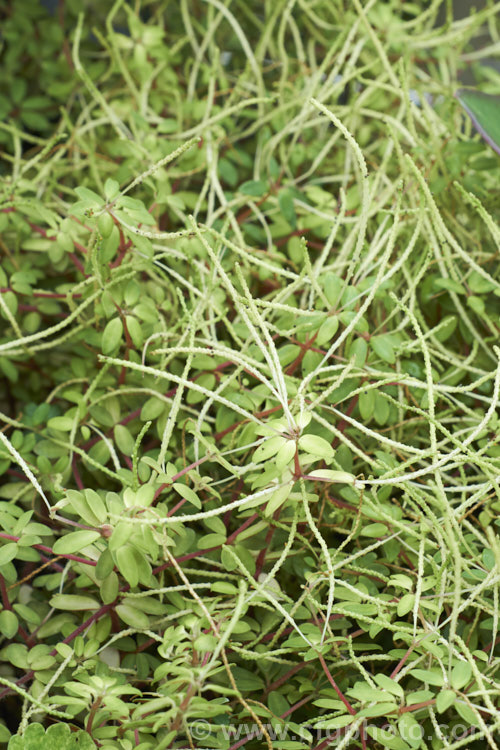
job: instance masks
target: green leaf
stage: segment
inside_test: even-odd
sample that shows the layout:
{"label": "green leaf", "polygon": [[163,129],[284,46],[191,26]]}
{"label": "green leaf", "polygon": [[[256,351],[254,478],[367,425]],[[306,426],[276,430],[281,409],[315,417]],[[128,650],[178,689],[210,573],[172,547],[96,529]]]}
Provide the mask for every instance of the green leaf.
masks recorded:
{"label": "green leaf", "polygon": [[38,723],[31,723],[26,728],[23,736],[14,735],[9,741],[8,750],[36,750],[45,746],[45,731],[43,726]]}
{"label": "green leaf", "polygon": [[380,673],[373,676],[374,681],[384,690],[400,698],[404,698],[404,692],[402,686],[397,682],[384,674]]}
{"label": "green leaf", "polygon": [[376,392],[373,388],[369,390],[360,393],[358,399],[358,403],[360,414],[363,420],[369,421],[373,414],[375,404]]}
{"label": "green leaf", "polygon": [[249,196],[256,197],[260,197],[264,195],[268,192],[269,188],[268,183],[261,180],[251,180],[245,182],[239,186],[239,192]]}
{"label": "green leaf", "polygon": [[84,490],[85,498],[88,504],[92,511],[98,519],[100,523],[104,523],[107,519],[107,510],[104,502],[99,494],[95,490],[88,488]]}
{"label": "green leaf", "polygon": [[[238,181],[238,172],[232,163],[228,159],[224,158],[219,159],[217,166],[219,174],[223,181],[227,183],[231,187],[235,187]],[[171,132],[175,132],[177,125],[175,121],[173,121],[175,126],[174,130]]]}
{"label": "green leaf", "polygon": [[267,439],[254,451],[252,459],[255,463],[259,463],[268,459],[276,455],[285,444],[290,441],[283,437],[278,435]]}
{"label": "green leaf", "polygon": [[338,329],[339,325],[339,321],[338,317],[334,316],[329,316],[326,321],[322,323],[318,331],[316,338],[316,343],[318,346],[329,345],[331,341],[334,337]]}
{"label": "green leaf", "polygon": [[472,669],[469,663],[461,661],[452,669],[450,680],[451,686],[456,690],[460,690],[470,682],[472,675]]}
{"label": "green leaf", "polygon": [[184,484],[176,482],[171,486],[180,496],[189,502],[197,508],[200,509],[202,508],[202,504],[200,499],[196,493],[191,488]]}
{"label": "green leaf", "polygon": [[109,604],[113,602],[118,595],[119,587],[119,580],[117,574],[113,571],[112,571],[102,580],[100,588],[101,593],[101,597],[104,604]]}
{"label": "green leaf", "polygon": [[29,665],[27,657],[28,652],[27,648],[24,644],[12,643],[2,650],[2,655],[6,661],[21,669],[27,669]]}
{"label": "green leaf", "polygon": [[166,610],[165,609],[166,605],[155,597],[151,596],[146,596],[134,597],[128,596],[130,597],[124,597],[122,601],[123,604],[129,604],[135,608],[140,610],[148,614],[160,615],[164,615]]}
{"label": "green leaf", "polygon": [[[141,507],[149,507],[152,503],[154,499],[155,493],[154,487],[150,484],[142,484],[139,488],[135,493],[135,505]],[[124,494],[128,491],[128,487]]]}
{"label": "green leaf", "polygon": [[398,728],[401,735],[402,739],[406,741],[411,748],[416,748],[420,747],[423,733],[423,729],[420,723],[414,718],[410,712],[405,712],[398,720]]}
{"label": "green leaf", "polygon": [[325,720],[320,722],[316,724],[317,728],[326,730],[339,729],[347,726],[351,724],[354,720],[354,716],[349,714],[345,714],[334,718]]}
{"label": "green leaf", "polygon": [[355,480],[355,476],[347,472],[334,470],[322,469],[314,470],[308,473],[308,476],[311,477],[325,480],[330,482],[352,484]]}
{"label": "green leaf", "polygon": [[380,538],[388,535],[388,530],[386,525],[382,523],[376,522],[377,523],[368,524],[362,528],[360,533],[364,536],[375,538]]}
{"label": "green leaf", "polygon": [[71,611],[89,610],[98,609],[100,606],[99,602],[91,597],[76,595],[56,594],[51,598],[50,603],[51,606],[57,609],[61,609]]}
{"label": "green leaf", "polygon": [[479,315],[483,315],[485,311],[485,304],[484,300],[480,297],[476,296],[469,296],[467,299],[467,304],[475,313]]}
{"label": "green leaf", "polygon": [[142,346],[144,337],[141,325],[138,320],[134,317],[130,315],[126,315],[125,320],[127,327],[128,332],[132,341],[136,348],[140,348]]}
{"label": "green leaf", "polygon": [[467,285],[471,291],[475,294],[483,294],[494,291],[495,287],[495,284],[482,276],[478,272],[474,270],[467,278]]}
{"label": "green leaf", "polygon": [[296,359],[300,352],[300,346],[293,344],[286,344],[280,347],[278,351],[278,355],[281,366],[285,367],[290,364]]}
{"label": "green leaf", "polygon": [[437,340],[441,342],[448,340],[455,330],[457,326],[458,321],[458,317],[455,315],[447,315],[440,323],[439,328],[434,335]]}
{"label": "green leaf", "polygon": [[355,683],[354,687],[347,690],[347,694],[360,701],[365,702],[387,702],[390,697],[385,690],[373,688],[366,682],[359,681]]}
{"label": "green leaf", "polygon": [[398,707],[395,703],[378,703],[374,705],[366,707],[362,709],[357,712],[357,716],[360,717],[361,716],[369,718],[373,718],[381,716],[388,716],[392,714],[396,714]]}
{"label": "green leaf", "polygon": [[99,216],[98,221],[98,228],[103,238],[108,238],[111,234],[114,226],[114,222],[112,217],[107,211]]}
{"label": "green leaf", "polygon": [[76,195],[83,201],[87,201],[93,204],[97,207],[102,206],[104,203],[103,199],[98,194],[91,190],[82,186],[75,188]]}
{"label": "green leaf", "polygon": [[395,354],[391,336],[387,334],[384,334],[376,336],[370,338],[370,345],[373,350],[381,359],[390,364],[395,364]]}
{"label": "green leaf", "polygon": [[314,435],[302,435],[298,441],[299,449],[316,457],[329,461],[333,459],[335,452],[331,445],[324,438]]}
{"label": "green leaf", "polygon": [[272,493],[267,503],[264,515],[267,517],[273,515],[274,512],[285,503],[289,496],[292,488],[292,484],[290,483]]}
{"label": "green leaf", "polygon": [[114,566],[114,562],[109,546],[100,554],[95,570],[96,578],[99,580],[103,580],[113,570]]}
{"label": "green leaf", "polygon": [[406,594],[399,600],[397,608],[397,613],[399,617],[402,617],[408,613],[413,608],[415,601],[415,595],[410,593]]}
{"label": "green leaf", "polygon": [[436,699],[436,708],[439,713],[443,713],[451,706],[456,702],[457,696],[454,690],[446,689],[441,690]]}
{"label": "green leaf", "polygon": [[391,732],[370,724],[367,728],[367,734],[379,743],[383,747],[389,750],[410,750],[409,745],[400,738],[396,736]]}
{"label": "green leaf", "polygon": [[313,705],[321,708],[325,708],[331,711],[341,710],[345,708],[345,704],[341,701],[336,699],[328,698],[321,698],[312,702]]}
{"label": "green leaf", "polygon": [[117,317],[108,322],[103,332],[101,346],[103,354],[111,354],[119,347],[122,341],[123,329],[121,318]]}
{"label": "green leaf", "polygon": [[212,547],[216,547],[220,546],[226,542],[226,534],[210,533],[212,534],[205,535],[199,538],[197,545],[199,549],[207,549]]}
{"label": "green leaf", "polygon": [[89,530],[80,530],[82,531],[71,532],[60,538],[53,544],[53,550],[55,554],[72,554],[88,546],[101,537],[100,532]]}
{"label": "green leaf", "polygon": [[9,730],[5,724],[1,723],[0,724],[0,743],[7,744],[11,736],[11,734]]}
{"label": "green leaf", "polygon": [[148,421],[157,419],[162,413],[165,409],[166,405],[164,401],[160,399],[155,397],[150,397],[144,404],[141,410],[140,419],[143,421]]}
{"label": "green leaf", "polygon": [[74,421],[72,418],[64,416],[57,416],[59,417],[54,417],[48,420],[47,425],[51,429],[59,431],[69,432],[72,430]]}
{"label": "green leaf", "polygon": [[13,608],[18,616],[22,619],[31,624],[38,626],[41,622],[40,616],[36,610],[24,604],[18,603],[14,603]]}
{"label": "green leaf", "polygon": [[352,341],[348,349],[348,356],[349,360],[354,359],[354,363],[356,367],[363,367],[366,361],[367,356],[368,352],[368,343],[364,338],[358,337]]}
{"label": "green leaf", "polygon": [[409,672],[410,674],[421,682],[425,682],[438,687],[442,687],[444,684],[444,679],[443,675],[441,671],[435,671],[419,669],[414,669]]}
{"label": "green leaf", "polygon": [[216,638],[212,635],[208,634],[203,634],[196,639],[193,644],[194,648],[198,651],[203,652],[213,652],[216,647],[218,642]]}
{"label": "green leaf", "polygon": [[114,553],[116,564],[120,572],[124,577],[133,589],[138,584],[140,575],[139,570],[135,556],[135,551],[132,545],[127,544],[119,547]]}
{"label": "green leaf", "polygon": [[476,715],[474,711],[471,707],[459,700],[457,700],[454,707],[458,713],[469,725],[474,726],[480,726],[480,719]]}
{"label": "green leaf", "polygon": [[28,654],[29,667],[37,671],[49,669],[56,664],[56,660],[54,656],[50,654],[50,648],[48,645],[40,644],[30,650]]}
{"label": "green leaf", "polygon": [[470,117],[475,127],[487,142],[496,152],[500,154],[500,97],[489,95],[479,91],[471,89],[459,89],[455,95],[460,103]]}
{"label": "green leaf", "polygon": [[456,281],[448,277],[436,279],[434,283],[437,288],[446,290],[454,292],[458,294],[465,294],[466,291],[463,285]]}
{"label": "green leaf", "polygon": [[413,692],[406,694],[406,703],[408,706],[413,705],[431,700],[435,697],[434,691],[426,690],[420,690]]}
{"label": "green leaf", "polygon": [[0,547],[0,565],[5,565],[16,557],[18,549],[17,543],[13,542],[8,542]]}
{"label": "green leaf", "polygon": [[10,639],[17,633],[19,625],[18,619],[16,615],[13,611],[4,609],[0,613],[0,632],[5,638]]}
{"label": "green leaf", "polygon": [[133,525],[124,521],[119,521],[115,527],[109,540],[109,549],[112,553],[117,550],[125,544],[130,538],[133,532]]}
{"label": "green leaf", "polygon": [[131,627],[141,630],[149,628],[149,618],[145,613],[127,604],[120,604],[116,606],[116,611],[121,620]]}
{"label": "green leaf", "polygon": [[106,198],[108,202],[115,199],[119,193],[119,183],[115,180],[108,178],[105,183],[104,187],[104,191]]}
{"label": "green leaf", "polygon": [[256,673],[238,666],[232,669],[234,679],[239,689],[244,692],[253,691],[257,690],[258,691],[264,689],[264,680]]}
{"label": "green leaf", "polygon": [[289,190],[283,189],[278,192],[278,201],[280,210],[282,215],[294,230],[297,222],[294,205],[293,198]]}
{"label": "green leaf", "polygon": [[381,392],[376,392],[375,396],[374,413],[375,420],[378,425],[382,426],[386,423],[390,415],[390,407],[388,401],[384,397]]}
{"label": "green leaf", "polygon": [[218,593],[227,594],[231,596],[237,595],[238,589],[232,584],[228,582],[224,581],[215,581],[211,586],[211,590]]}
{"label": "green leaf", "polygon": [[296,445],[294,441],[288,440],[284,443],[276,455],[275,460],[275,465],[278,470],[281,471],[287,466],[294,457],[296,452]]}
{"label": "green leaf", "polygon": [[75,490],[67,490],[66,496],[69,501],[69,507],[78,515],[80,520],[89,525],[98,526],[100,522],[99,519],[89,506],[85,494]]}

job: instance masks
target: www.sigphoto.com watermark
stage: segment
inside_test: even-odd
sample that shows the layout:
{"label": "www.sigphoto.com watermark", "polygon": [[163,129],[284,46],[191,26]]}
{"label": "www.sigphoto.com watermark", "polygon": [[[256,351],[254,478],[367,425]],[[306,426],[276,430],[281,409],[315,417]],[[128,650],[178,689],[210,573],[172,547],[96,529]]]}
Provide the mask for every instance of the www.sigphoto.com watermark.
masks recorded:
{"label": "www.sigphoto.com watermark", "polygon": [[[303,727],[304,733],[300,734],[288,726],[278,723],[264,723],[260,725],[242,723],[237,725],[213,723],[203,719],[193,721],[190,725],[189,731],[193,739],[201,741],[212,735],[220,735],[234,743],[244,739],[248,741],[256,739],[266,739],[266,733],[272,741],[291,741],[318,742],[329,740],[330,747],[335,747],[335,743],[345,742],[345,734],[349,732],[349,741],[359,739],[363,730],[366,735],[370,736],[370,728],[376,733],[385,732],[396,737],[401,736],[396,727],[390,724],[380,725],[363,724],[354,729],[348,726],[343,728],[329,729],[319,724],[315,726],[308,725]],[[440,735],[449,742],[461,739],[478,729],[467,724],[458,723],[451,727],[447,724],[438,724],[437,728],[433,726],[432,734],[425,736],[424,728],[418,724],[410,725],[405,727],[405,740],[410,741],[423,739],[429,742]]]}

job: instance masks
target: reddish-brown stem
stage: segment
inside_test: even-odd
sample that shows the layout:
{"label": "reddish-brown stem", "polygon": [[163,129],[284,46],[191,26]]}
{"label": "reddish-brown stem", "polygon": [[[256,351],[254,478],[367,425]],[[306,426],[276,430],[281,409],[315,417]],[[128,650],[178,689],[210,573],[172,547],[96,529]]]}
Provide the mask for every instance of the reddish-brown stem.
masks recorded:
{"label": "reddish-brown stem", "polygon": [[[68,636],[61,643],[69,643],[77,637],[81,633],[85,631],[93,622],[98,620],[109,611],[113,609],[114,604],[107,604],[109,605],[104,605],[79,626]],[[30,670],[15,682],[16,686],[22,685],[34,677],[34,670]],[[0,694],[0,701],[11,691],[11,688],[7,687]],[[50,653],[53,657],[57,654],[57,650],[53,649]]]}
{"label": "reddish-brown stem", "polygon": [[[228,750],[237,750],[248,742],[260,733],[257,729],[255,732],[251,733],[240,739],[232,745],[230,746]],[[303,705],[312,700],[312,696],[309,696],[302,699],[289,708],[289,709],[279,716],[281,719],[285,718],[291,714]]]}
{"label": "reddish-brown stem", "polygon": [[[84,564],[92,566],[96,566],[97,562],[82,558],[72,554],[58,554],[57,557],[75,561]],[[51,548],[47,546],[39,544],[35,544],[31,546],[40,551],[53,555],[56,555]],[[0,538],[9,540],[10,541],[18,542],[21,537],[14,536],[0,532]]]}
{"label": "reddish-brown stem", "polygon": [[[272,523],[267,532],[263,548],[261,549],[257,558],[255,575],[255,579],[258,580],[263,568],[265,561],[266,555],[272,540],[276,528]],[[276,521],[279,519],[280,509],[277,509],[273,515],[273,520]]]}
{"label": "reddish-brown stem", "polygon": [[285,683],[288,682],[291,677],[305,667],[309,662],[305,661],[295,665],[283,675],[272,683],[267,686],[265,690],[265,695],[275,690]]}
{"label": "reddish-brown stem", "polygon": [[351,705],[338,686],[330,672],[322,654],[318,652],[318,657],[326,676],[339,698],[344,704],[351,715],[355,715],[356,712]]}
{"label": "reddish-brown stem", "polygon": [[82,481],[79,473],[77,464],[76,455],[74,455],[72,459],[72,466],[73,476],[76,484],[79,490],[83,490],[84,489],[84,485]]}
{"label": "reddish-brown stem", "polygon": [[[358,401],[358,396],[356,395],[351,399],[347,408],[345,411],[345,416],[350,416],[354,409]],[[343,433],[348,426],[349,423],[343,419],[336,425],[337,430]],[[334,448],[338,445],[339,439],[337,436],[332,443],[332,447]]]}
{"label": "reddish-brown stem", "polygon": [[95,716],[102,702],[102,696],[98,696],[96,700],[93,703],[91,707],[86,725],[86,730],[89,735],[92,736],[92,731],[93,723]]}
{"label": "reddish-brown stem", "polygon": [[398,712],[400,714],[407,712],[414,711],[432,705],[436,704],[436,699],[431,699],[424,702],[420,703],[413,704],[409,706],[405,706],[400,708]]}
{"label": "reddish-brown stem", "polygon": [[417,644],[418,643],[413,643],[409,648],[398,664],[390,675],[391,680],[395,678],[395,677],[402,668]]}

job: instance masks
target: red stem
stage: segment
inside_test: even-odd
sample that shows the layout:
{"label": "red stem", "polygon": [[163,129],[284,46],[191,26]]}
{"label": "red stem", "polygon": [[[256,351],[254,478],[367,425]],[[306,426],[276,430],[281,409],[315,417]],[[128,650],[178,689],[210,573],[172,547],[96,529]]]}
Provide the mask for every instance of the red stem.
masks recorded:
{"label": "red stem", "polygon": [[351,705],[340,689],[337,685],[333,677],[330,672],[322,654],[318,652],[318,657],[324,671],[330,683],[334,689],[339,698],[344,704],[351,715],[355,715],[356,712]]}

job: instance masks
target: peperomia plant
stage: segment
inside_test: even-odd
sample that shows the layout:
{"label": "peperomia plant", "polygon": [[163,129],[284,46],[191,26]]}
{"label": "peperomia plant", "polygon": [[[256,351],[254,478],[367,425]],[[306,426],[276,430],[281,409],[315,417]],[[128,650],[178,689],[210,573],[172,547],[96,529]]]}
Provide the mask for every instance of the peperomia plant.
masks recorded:
{"label": "peperomia plant", "polygon": [[[500,277],[498,263],[498,158],[458,127],[460,114],[451,94],[468,54],[479,60],[497,44],[493,1],[463,21],[451,18],[450,3],[363,3],[157,0],[133,3],[63,3],[54,16],[29,0],[16,1],[2,27],[5,63],[0,190],[0,473],[0,706],[0,742],[14,750],[42,747],[158,750],[191,748],[428,750],[499,747],[499,523]],[[496,72],[477,66],[478,86],[497,84]],[[37,31],[41,49],[23,29]]]}
{"label": "peperomia plant", "polygon": [[500,96],[489,95],[479,91],[471,89],[460,89],[456,94],[458,100],[470,117],[475,127],[491,147],[500,154]]}

